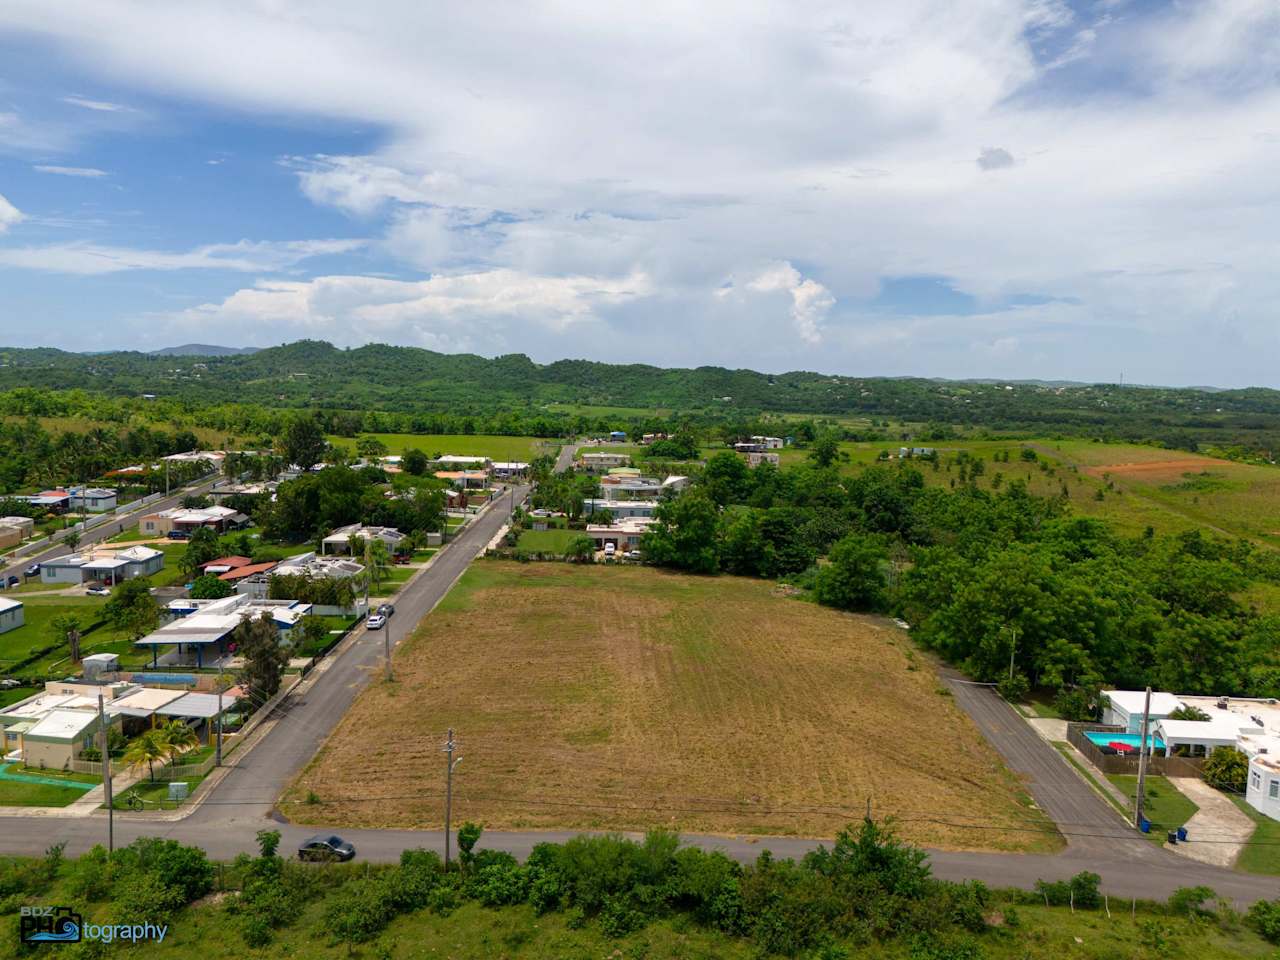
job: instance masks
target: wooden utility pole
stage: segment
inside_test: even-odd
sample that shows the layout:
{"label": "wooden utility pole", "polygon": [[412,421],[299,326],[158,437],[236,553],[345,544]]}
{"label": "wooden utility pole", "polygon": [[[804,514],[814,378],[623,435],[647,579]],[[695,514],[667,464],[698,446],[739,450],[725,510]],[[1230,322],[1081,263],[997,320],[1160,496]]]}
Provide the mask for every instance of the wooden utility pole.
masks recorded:
{"label": "wooden utility pole", "polygon": [[452,776],[454,768],[461,758],[454,759],[454,754],[456,747],[453,728],[449,728],[447,736],[447,740],[444,750],[447,762],[446,791],[445,818],[445,866],[447,870],[450,861],[451,847],[451,810]]}
{"label": "wooden utility pole", "polygon": [[98,698],[98,711],[100,728],[101,755],[103,770],[104,796],[108,812],[108,851],[110,855],[114,850],[114,834],[113,801],[111,779],[108,729],[105,720],[105,716],[103,695],[99,693]]}
{"label": "wooden utility pole", "polygon": [[1146,686],[1145,699],[1141,731],[1140,753],[1135,804],[1135,826],[1140,830],[1143,819],[1143,810],[1145,794],[1145,779],[1147,762],[1151,693],[1151,686]]}

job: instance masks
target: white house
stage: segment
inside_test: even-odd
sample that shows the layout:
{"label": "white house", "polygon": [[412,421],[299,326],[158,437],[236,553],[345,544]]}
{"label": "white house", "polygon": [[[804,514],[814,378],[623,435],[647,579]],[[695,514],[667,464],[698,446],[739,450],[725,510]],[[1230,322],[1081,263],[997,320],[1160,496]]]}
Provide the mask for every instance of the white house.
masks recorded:
{"label": "white house", "polygon": [[117,491],[109,488],[71,487],[69,491],[70,495],[70,505],[72,509],[87,512],[106,512],[116,509],[117,503]]}
{"label": "white house", "polygon": [[759,444],[766,450],[782,449],[785,445],[784,438],[754,435],[751,438],[752,442]]}
{"label": "white house", "polygon": [[270,617],[284,642],[303,617],[312,612],[312,604],[294,600],[261,600],[245,595],[236,594],[217,600],[184,599],[171,601],[167,609],[176,618],[135,642],[139,646],[151,646],[154,660],[161,647],[177,645],[179,654],[195,650],[198,667],[203,665],[204,652],[211,648],[221,655],[227,651],[228,638],[244,619],[257,619],[265,613]]}
{"label": "white house", "polygon": [[498,479],[509,479],[523,476],[528,472],[529,466],[527,462],[505,461],[492,462],[491,469],[492,476]]}
{"label": "white house", "polygon": [[650,518],[654,517],[659,506],[658,500],[612,500],[593,498],[583,500],[583,512],[586,516],[590,517],[599,512],[607,510],[614,520],[618,520],[641,517]]}
{"label": "white house", "polygon": [[[1145,691],[1105,690],[1101,694],[1106,698],[1102,721],[1106,724],[1123,726],[1128,733],[1140,735],[1145,701]],[[1165,718],[1183,705],[1179,698],[1171,694],[1153,691],[1151,695],[1150,722],[1154,725],[1155,721]]]}
{"label": "white house", "polygon": [[163,569],[165,556],[163,552],[143,545],[139,545],[115,552],[103,551],[62,556],[41,563],[40,574],[42,582],[54,584],[77,584],[93,580],[98,580],[113,585],[124,580],[153,575]]}
{"label": "white house", "polygon": [[23,604],[19,601],[8,598],[0,597],[0,635],[24,625],[24,611]]}
{"label": "white house", "polygon": [[374,538],[381,540],[386,545],[389,552],[394,553],[406,536],[395,528],[385,527],[371,527],[356,523],[336,529],[322,541],[322,549],[324,553],[346,553],[350,551],[350,537],[356,537],[365,541]]}
{"label": "white house", "polygon": [[624,550],[638,549],[643,535],[655,521],[651,518],[636,517],[616,521],[607,525],[598,525],[588,524],[585,531],[586,535],[594,541],[597,550],[602,549],[611,542],[617,549]]}
{"label": "white house", "polygon": [[13,528],[19,531],[23,539],[29,538],[34,536],[35,523],[33,519],[28,517],[8,516],[0,517],[0,526]]}
{"label": "white house", "polygon": [[594,451],[581,454],[580,461],[584,469],[593,472],[604,472],[610,469],[626,466],[632,460],[628,454],[613,452],[600,452]]}
{"label": "white house", "polygon": [[481,456],[442,455],[434,460],[437,465],[445,469],[475,469],[488,470],[492,463],[489,457]]}

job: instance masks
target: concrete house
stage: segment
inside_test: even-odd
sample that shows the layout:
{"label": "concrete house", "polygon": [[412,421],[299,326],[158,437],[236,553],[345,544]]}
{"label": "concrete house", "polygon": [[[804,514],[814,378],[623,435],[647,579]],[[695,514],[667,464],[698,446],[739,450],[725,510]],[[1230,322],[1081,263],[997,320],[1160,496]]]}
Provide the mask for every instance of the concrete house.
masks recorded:
{"label": "concrete house", "polygon": [[627,454],[614,452],[596,451],[581,453],[580,462],[583,468],[591,472],[605,472],[611,469],[625,466],[630,463],[631,457]]}
{"label": "concrete house", "polygon": [[641,518],[637,517],[616,521],[607,525],[587,525],[585,532],[594,542],[597,550],[602,550],[607,544],[613,544],[616,549],[625,551],[639,548],[642,536],[655,521],[650,518]]}
{"label": "concrete house", "polygon": [[371,527],[356,523],[336,529],[322,541],[322,552],[326,554],[333,553],[345,554],[350,552],[350,538],[354,536],[364,541],[374,538],[381,540],[386,546],[389,552],[395,553],[406,536],[396,529],[388,527]]}
{"label": "concrete house", "polygon": [[23,604],[19,601],[10,598],[0,597],[0,635],[23,625],[25,621]]}
{"label": "concrete house", "polygon": [[53,584],[77,584],[95,580],[111,585],[137,577],[154,575],[163,568],[165,556],[163,552],[143,545],[139,545],[118,551],[99,551],[68,555],[42,562],[40,570],[41,582]]}
{"label": "concrete house", "polygon": [[6,527],[16,529],[24,539],[34,536],[35,528],[35,523],[33,519],[28,517],[10,516],[0,517],[0,527]]}
{"label": "concrete house", "polygon": [[184,509],[180,508],[161,511],[142,517],[139,522],[139,528],[142,533],[157,536],[164,536],[174,530],[190,533],[203,527],[209,527],[220,533],[247,525],[251,518],[228,507],[219,506],[197,509]]}
{"label": "concrete house", "polygon": [[[1104,724],[1123,726],[1128,733],[1140,735],[1146,691],[1104,690],[1102,694],[1106,699],[1102,720]],[[1157,720],[1163,719],[1182,706],[1182,702],[1172,694],[1153,691],[1151,695],[1150,722],[1153,727]]]}
{"label": "concrete house", "polygon": [[84,512],[99,513],[115,510],[117,506],[117,491],[109,488],[72,487],[68,490],[71,495],[70,504],[71,509]]}

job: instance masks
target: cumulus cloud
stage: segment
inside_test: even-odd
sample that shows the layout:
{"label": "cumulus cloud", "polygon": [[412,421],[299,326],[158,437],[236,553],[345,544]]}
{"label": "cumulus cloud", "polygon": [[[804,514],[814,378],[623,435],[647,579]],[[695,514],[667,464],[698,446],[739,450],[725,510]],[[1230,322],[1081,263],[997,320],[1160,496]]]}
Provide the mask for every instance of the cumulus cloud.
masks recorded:
{"label": "cumulus cloud", "polygon": [[601,310],[649,297],[653,292],[646,276],[604,277],[544,277],[504,269],[433,277],[418,282],[361,276],[324,276],[305,281],[263,281],[235,293],[220,302],[203,304],[165,317],[166,322],[197,330],[212,324],[259,344],[267,331],[274,342],[290,337],[322,337],[345,345],[391,339],[439,349],[469,350],[481,345],[492,349],[506,343],[506,331],[527,332],[530,327],[557,334],[598,321]]}
{"label": "cumulus cloud", "polygon": [[[135,249],[87,243],[69,243],[39,246],[0,248],[0,266],[67,274],[96,275],[135,270],[171,271],[193,269],[211,269],[244,272],[267,272],[286,269],[312,257],[350,252],[364,245],[363,240],[306,240],[302,241],[268,242],[242,241],[238,243],[208,245],[184,252],[175,252]],[[4,210],[0,205],[0,224],[4,218]]]}
{"label": "cumulus cloud", "polygon": [[97,168],[60,166],[54,165],[35,165],[32,169],[42,173],[81,178],[99,178],[109,176],[107,172]]}
{"label": "cumulus cloud", "polygon": [[22,220],[23,216],[18,209],[14,206],[0,193],[0,233],[4,232],[11,226]]}
{"label": "cumulus cloud", "polygon": [[[1130,375],[1175,382],[1275,380],[1261,357],[1276,351],[1274,225],[1280,212],[1280,48],[1273,0],[1225,0],[1109,9],[1054,0],[906,0],[845,10],[825,3],[709,0],[697,10],[663,0],[630,10],[624,22],[607,12],[546,5],[497,19],[484,5],[452,5],[427,21],[410,0],[387,0],[369,17],[336,0],[240,5],[194,0],[177,7],[91,0],[11,0],[0,6],[0,24],[49,43],[109,89],[154,91],[265,116],[320,117],[378,132],[364,156],[295,156],[285,160],[306,198],[356,218],[378,254],[434,277],[645,278],[647,295],[595,301],[589,323],[571,322],[568,350],[613,350],[621,329],[645,329],[630,354],[695,362],[872,369],[904,360],[904,373],[975,374],[998,362],[1048,357],[1062,369],[1024,369],[1023,375],[1112,377],[1113,356],[1098,357],[1098,342],[1133,350]],[[939,276],[976,306],[941,319],[876,307],[880,277]],[[794,352],[763,357],[751,332],[772,330],[790,322]],[[248,253],[126,253],[122,259],[252,260]],[[495,315],[482,298],[463,297],[451,317]],[[1006,311],[993,306],[1029,293],[1054,305]],[[1227,350],[1214,334],[1228,319],[1247,350]],[[710,297],[726,276],[740,278],[730,296]],[[973,347],[1016,342],[1014,354]],[[614,339],[590,340],[598,326]]]}
{"label": "cumulus cloud", "polygon": [[985,171],[1001,169],[1013,166],[1015,162],[1014,158],[1009,151],[1001,147],[987,147],[982,150],[976,160],[979,167]]}

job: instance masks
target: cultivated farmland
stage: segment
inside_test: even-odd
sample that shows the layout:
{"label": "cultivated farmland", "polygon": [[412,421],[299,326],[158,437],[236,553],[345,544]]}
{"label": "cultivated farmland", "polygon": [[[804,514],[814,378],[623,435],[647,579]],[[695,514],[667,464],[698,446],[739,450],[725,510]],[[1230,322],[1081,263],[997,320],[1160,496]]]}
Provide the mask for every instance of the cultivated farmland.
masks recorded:
{"label": "cultivated farmland", "polygon": [[[540,454],[554,455],[557,450],[556,442],[534,437],[487,435],[454,435],[374,433],[359,435],[373,437],[385,444],[390,455],[402,455],[406,450],[416,448],[431,456],[446,454],[461,456],[483,456],[502,461],[529,461]],[[354,456],[357,439],[330,435],[326,439],[335,446],[342,447]]]}
{"label": "cultivated farmland", "polygon": [[689,831],[825,836],[862,815],[869,798],[876,816],[899,816],[902,833],[913,840],[953,848],[1046,849],[1058,843],[1056,836],[901,631],[881,620],[844,614],[787,597],[772,583],[727,577],[699,578],[647,569],[485,561],[476,564],[396,655],[396,682],[373,682],[287,796],[289,813],[300,820],[367,826],[440,827],[445,764],[440,749],[446,728],[456,727],[463,763],[454,781],[454,823],[471,818],[491,828],[640,829],[659,826]]}

